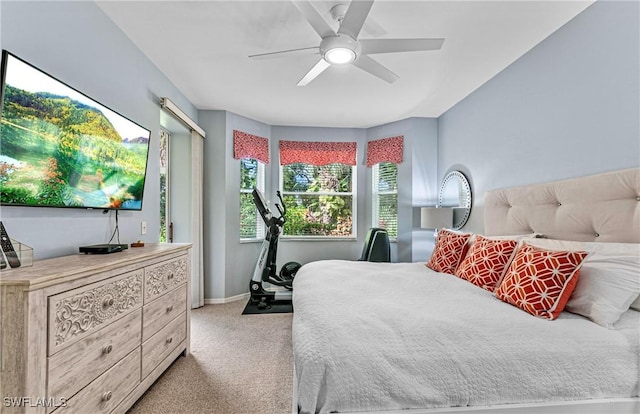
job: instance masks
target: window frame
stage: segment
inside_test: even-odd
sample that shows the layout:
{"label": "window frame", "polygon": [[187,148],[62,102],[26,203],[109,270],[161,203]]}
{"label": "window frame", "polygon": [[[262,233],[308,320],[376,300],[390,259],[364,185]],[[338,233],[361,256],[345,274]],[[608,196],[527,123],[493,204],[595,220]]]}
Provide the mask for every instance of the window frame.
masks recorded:
{"label": "window frame", "polygon": [[391,190],[379,191],[380,172],[380,165],[383,163],[376,163],[371,167],[372,179],[372,184],[371,221],[371,227],[382,228],[380,225],[380,218],[379,214],[380,208],[380,195],[396,195],[396,215],[395,219],[396,223],[396,236],[389,235],[389,239],[393,242],[397,241],[398,235],[398,223],[399,219],[398,208],[398,170],[399,164],[388,162],[388,164],[396,164],[396,186],[395,190]]}
{"label": "window frame", "polygon": [[[357,189],[357,174],[358,170],[357,165],[342,164],[351,168],[351,192],[300,192],[286,191],[283,189],[284,177],[284,173],[283,169],[288,165],[279,165],[279,182],[278,187],[283,199],[287,196],[295,195],[304,196],[325,196],[329,195],[351,196],[352,203],[351,208],[352,225],[351,234],[347,236],[317,235],[286,235],[283,230],[280,238],[286,240],[319,241],[336,241],[357,240]],[[302,164],[316,166],[312,164],[301,162],[295,164]]]}
{"label": "window frame", "polygon": [[[256,207],[254,206],[256,213],[256,236],[252,238],[242,237],[242,223],[240,215],[243,209],[239,208],[239,239],[241,243],[263,242],[266,234],[266,227]],[[239,160],[240,179],[239,186],[240,188],[242,184],[242,172],[243,166],[242,161],[247,159],[256,161],[257,165],[256,187],[264,194],[266,186],[266,165],[258,159],[252,158],[243,158]],[[239,207],[241,207],[242,194],[251,194],[254,189],[249,189],[239,188]]]}

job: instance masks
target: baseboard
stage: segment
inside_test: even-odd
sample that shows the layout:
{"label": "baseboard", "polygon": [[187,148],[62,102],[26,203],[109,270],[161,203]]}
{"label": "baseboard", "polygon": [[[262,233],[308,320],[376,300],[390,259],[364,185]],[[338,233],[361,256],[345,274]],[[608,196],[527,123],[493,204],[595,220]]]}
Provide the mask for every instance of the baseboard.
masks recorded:
{"label": "baseboard", "polygon": [[206,298],[204,299],[204,303],[205,305],[214,304],[222,304],[243,300],[248,300],[250,296],[249,292],[241,294],[226,298]]}

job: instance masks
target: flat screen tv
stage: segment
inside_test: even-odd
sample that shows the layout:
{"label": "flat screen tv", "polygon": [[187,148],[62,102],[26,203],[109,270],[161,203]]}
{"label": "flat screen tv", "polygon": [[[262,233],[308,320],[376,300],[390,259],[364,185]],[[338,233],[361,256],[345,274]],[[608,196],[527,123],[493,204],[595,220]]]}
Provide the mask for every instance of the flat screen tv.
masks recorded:
{"label": "flat screen tv", "polygon": [[0,204],[13,206],[73,207],[82,208],[141,210],[149,149],[150,131],[135,123],[8,52],[2,50],[2,67],[0,111]]}

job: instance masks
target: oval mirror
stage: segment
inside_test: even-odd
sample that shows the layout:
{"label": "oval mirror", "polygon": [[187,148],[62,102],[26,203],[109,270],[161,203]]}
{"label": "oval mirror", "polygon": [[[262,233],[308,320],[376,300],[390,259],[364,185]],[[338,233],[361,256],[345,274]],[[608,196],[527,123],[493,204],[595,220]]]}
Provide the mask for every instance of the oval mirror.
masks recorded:
{"label": "oval mirror", "polygon": [[438,196],[438,203],[440,207],[453,208],[453,224],[452,229],[457,230],[461,229],[466,223],[470,215],[472,202],[472,197],[469,183],[465,176],[459,171],[450,171],[444,178],[441,185]]}

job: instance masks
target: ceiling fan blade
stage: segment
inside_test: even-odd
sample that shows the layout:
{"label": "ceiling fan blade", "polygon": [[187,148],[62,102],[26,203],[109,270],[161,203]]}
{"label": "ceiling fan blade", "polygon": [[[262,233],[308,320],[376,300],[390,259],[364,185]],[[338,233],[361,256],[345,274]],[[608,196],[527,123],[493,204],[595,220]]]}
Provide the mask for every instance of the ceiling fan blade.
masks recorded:
{"label": "ceiling fan blade", "polygon": [[338,31],[338,34],[345,34],[351,36],[353,39],[357,39],[371,8],[374,1],[372,0],[352,0]]}
{"label": "ceiling fan blade", "polygon": [[336,34],[329,24],[323,18],[309,1],[293,1],[293,3],[298,9],[313,28],[320,36],[322,38],[329,36],[335,36]]}
{"label": "ceiling fan blade", "polygon": [[315,54],[319,54],[319,47],[315,46],[311,47],[296,49],[274,52],[252,55],[248,57],[256,60],[285,57],[293,57],[310,55]]}
{"label": "ceiling fan blade", "polygon": [[442,46],[444,39],[442,38],[422,38],[420,39],[364,39],[359,41],[362,48],[362,53],[369,54],[418,51],[439,50]]}
{"label": "ceiling fan blade", "polygon": [[362,29],[362,33],[371,37],[377,38],[386,35],[388,32],[378,23],[369,16],[365,22]]}
{"label": "ceiling fan blade", "polygon": [[308,84],[330,66],[330,63],[329,63],[323,59],[320,59],[307,73],[298,83],[297,86],[305,86]]}
{"label": "ceiling fan blade", "polygon": [[373,75],[390,83],[393,83],[400,78],[397,75],[370,57],[363,54],[358,57],[352,64],[367,72]]}

